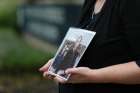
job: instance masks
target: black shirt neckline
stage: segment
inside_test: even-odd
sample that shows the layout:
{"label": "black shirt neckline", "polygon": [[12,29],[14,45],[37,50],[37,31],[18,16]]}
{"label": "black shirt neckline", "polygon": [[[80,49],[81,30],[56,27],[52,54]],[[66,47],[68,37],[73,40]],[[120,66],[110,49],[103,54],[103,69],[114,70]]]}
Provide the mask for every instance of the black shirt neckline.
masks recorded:
{"label": "black shirt neckline", "polygon": [[[95,3],[94,1],[94,5],[93,5],[88,8],[92,11],[88,11],[90,12],[89,15],[88,17],[87,15],[87,19],[84,25],[81,26],[81,28],[89,30],[95,30],[96,26],[100,20],[100,19],[104,13],[108,5],[108,0],[106,0],[102,8],[99,13],[94,14],[93,20],[92,18],[92,14],[94,10]],[[90,9],[91,8],[93,9]]]}

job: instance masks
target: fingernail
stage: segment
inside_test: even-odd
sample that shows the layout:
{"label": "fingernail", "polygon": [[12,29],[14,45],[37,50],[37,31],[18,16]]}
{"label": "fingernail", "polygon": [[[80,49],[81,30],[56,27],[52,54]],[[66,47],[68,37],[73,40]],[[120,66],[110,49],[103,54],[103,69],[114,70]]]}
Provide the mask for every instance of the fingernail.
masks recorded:
{"label": "fingernail", "polygon": [[42,71],[42,68],[39,68],[39,71]]}
{"label": "fingernail", "polygon": [[48,74],[48,76],[47,74],[48,78],[53,80],[55,77],[55,76]]}
{"label": "fingernail", "polygon": [[68,69],[64,72],[67,74],[69,74],[69,69]]}
{"label": "fingernail", "polygon": [[44,69],[42,66],[40,69],[39,67],[39,71],[43,71]]}

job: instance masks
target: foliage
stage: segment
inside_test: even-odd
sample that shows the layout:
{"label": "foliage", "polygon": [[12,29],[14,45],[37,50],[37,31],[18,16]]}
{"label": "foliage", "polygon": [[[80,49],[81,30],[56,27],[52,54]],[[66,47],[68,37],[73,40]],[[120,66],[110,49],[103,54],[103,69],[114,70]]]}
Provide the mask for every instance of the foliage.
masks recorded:
{"label": "foliage", "polygon": [[37,71],[39,67],[43,65],[48,59],[52,57],[52,54],[50,53],[45,53],[41,51],[35,49],[28,45],[22,38],[18,37],[14,31],[10,28],[5,28],[7,29],[2,28],[1,30],[0,28],[0,43],[1,41],[0,46],[0,70],[11,71],[15,72],[16,70],[16,72],[23,71]]}
{"label": "foliage", "polygon": [[9,0],[11,1],[7,0],[0,0],[0,26],[14,26],[16,23],[16,11],[18,0]]}

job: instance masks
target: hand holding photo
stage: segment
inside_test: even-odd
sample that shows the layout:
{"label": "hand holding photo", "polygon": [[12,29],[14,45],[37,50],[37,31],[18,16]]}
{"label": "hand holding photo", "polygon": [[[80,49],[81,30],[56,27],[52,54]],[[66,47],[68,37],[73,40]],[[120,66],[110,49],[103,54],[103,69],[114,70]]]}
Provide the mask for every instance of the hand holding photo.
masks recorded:
{"label": "hand holding photo", "polygon": [[70,75],[66,74],[65,71],[66,69],[76,67],[78,64],[80,60],[90,43],[95,35],[95,32],[82,29],[76,28],[70,28],[67,33],[65,37],[56,54],[54,58],[54,60],[50,66],[48,72],[48,73],[52,75],[57,76],[63,79],[68,80],[68,79]]}

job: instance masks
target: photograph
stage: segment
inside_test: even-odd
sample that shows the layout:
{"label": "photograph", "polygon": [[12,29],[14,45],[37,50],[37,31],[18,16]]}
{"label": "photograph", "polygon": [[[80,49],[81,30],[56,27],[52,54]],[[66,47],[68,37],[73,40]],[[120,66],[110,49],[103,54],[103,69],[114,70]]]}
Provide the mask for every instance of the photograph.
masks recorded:
{"label": "photograph", "polygon": [[76,28],[70,28],[67,33],[65,37],[56,54],[54,58],[54,61],[53,62],[49,68],[48,72],[49,74],[57,76],[66,80],[68,80],[68,79],[70,75],[66,74],[65,71],[66,70],[69,68],[73,68],[77,66],[81,58],[89,45],[93,38],[95,34],[95,32],[82,29]]}

